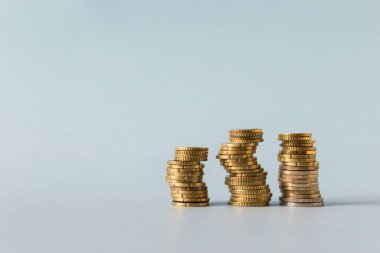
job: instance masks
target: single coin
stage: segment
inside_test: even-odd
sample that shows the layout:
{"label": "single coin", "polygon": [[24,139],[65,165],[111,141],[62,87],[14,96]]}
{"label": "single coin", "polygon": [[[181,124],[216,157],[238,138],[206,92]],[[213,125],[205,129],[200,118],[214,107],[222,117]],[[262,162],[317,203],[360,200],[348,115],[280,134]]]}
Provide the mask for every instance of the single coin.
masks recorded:
{"label": "single coin", "polygon": [[231,143],[255,143],[262,142],[265,140],[263,139],[238,139],[231,137],[229,139]]}
{"label": "single coin", "polygon": [[231,174],[247,174],[251,173],[253,174],[260,173],[264,171],[263,169],[251,169],[235,170],[229,170],[228,167],[224,169],[229,173],[230,173],[231,176],[235,176]]}
{"label": "single coin", "polygon": [[187,166],[183,165],[168,165],[167,168],[174,169],[201,169],[205,167],[205,165],[203,164],[199,164],[197,165],[191,165]]}
{"label": "single coin", "polygon": [[184,150],[199,151],[208,151],[208,148],[206,147],[176,147],[176,150]]}
{"label": "single coin", "polygon": [[208,194],[196,194],[198,195],[192,194],[171,194],[172,197],[178,199],[176,198],[191,199],[197,199],[208,198]]}
{"label": "single coin", "polygon": [[253,156],[251,155],[217,155],[216,158],[219,159],[233,159],[240,158],[238,159],[243,158],[249,158]]}
{"label": "single coin", "polygon": [[255,199],[270,198],[272,197],[272,193],[264,194],[241,194],[235,193],[231,195],[233,196],[231,197],[236,198],[243,198],[250,199],[254,198]]}
{"label": "single coin", "polygon": [[317,171],[319,168],[319,166],[280,166],[279,168],[280,170],[297,171]]}
{"label": "single coin", "polygon": [[321,194],[297,194],[283,193],[282,196],[283,198],[287,198],[304,199],[310,199],[321,198]]}
{"label": "single coin", "polygon": [[197,203],[188,203],[176,202],[172,202],[172,205],[178,207],[204,207],[209,206],[209,202]]}
{"label": "single coin", "polygon": [[208,151],[197,151],[181,150],[177,150],[176,149],[175,154],[182,155],[198,156],[208,155]]}
{"label": "single coin", "polygon": [[255,173],[258,175],[254,176],[237,177],[227,176],[226,175],[225,180],[230,181],[254,181],[261,180],[266,178],[266,173],[261,173],[263,174]]}
{"label": "single coin", "polygon": [[231,186],[258,186],[263,185],[265,184],[265,180],[262,180],[258,181],[225,181],[225,184]]}
{"label": "single coin", "polygon": [[268,202],[272,199],[270,197],[268,198],[240,198],[230,197],[230,201],[235,202],[255,203],[260,202]]}
{"label": "single coin", "polygon": [[292,183],[282,182],[280,183],[282,187],[293,187],[300,188],[313,187],[317,187],[320,185],[317,183]]}
{"label": "single coin", "polygon": [[256,128],[252,129],[235,129],[229,130],[230,135],[231,134],[236,133],[261,133],[263,132],[262,129]]}
{"label": "single coin", "polygon": [[206,190],[192,191],[188,191],[184,190],[186,191],[176,190],[171,190],[171,194],[175,194],[188,195],[208,195],[208,191]]}
{"label": "single coin", "polygon": [[303,180],[305,179],[288,179],[279,177],[278,180],[281,183],[302,183],[300,184],[309,183],[317,183],[318,181],[318,179],[314,178]]}
{"label": "single coin", "polygon": [[173,201],[176,202],[207,202],[211,199],[207,198],[173,198]]}
{"label": "single coin", "polygon": [[196,165],[200,165],[202,164],[198,161],[182,161],[174,160],[171,160],[167,161],[167,164],[170,165],[181,165],[185,166]]}
{"label": "single coin", "polygon": [[288,144],[289,143],[304,144],[308,144],[312,143],[311,144],[315,143],[315,140],[311,139],[305,140],[300,140],[294,139],[296,140],[282,140],[282,143]]}
{"label": "single coin", "polygon": [[175,183],[200,183],[204,181],[201,179],[166,179],[166,181],[169,185],[173,185]]}
{"label": "single coin", "polygon": [[295,163],[287,162],[283,162],[282,165],[285,166],[297,166],[304,167],[315,166],[319,166],[319,162],[293,162]]}
{"label": "single coin", "polygon": [[207,186],[203,185],[205,186],[191,187],[187,187],[171,186],[170,189],[172,191],[200,191],[207,190]]}
{"label": "single coin", "polygon": [[314,147],[314,144],[312,143],[298,143],[291,142],[287,143],[282,143],[278,146],[283,147]]}
{"label": "single coin", "polygon": [[248,190],[235,190],[231,189],[228,191],[232,194],[248,194],[246,195],[255,194],[265,194],[270,193],[270,189],[264,189]]}
{"label": "single coin", "polygon": [[257,186],[251,185],[252,186],[246,185],[230,185],[227,187],[231,190],[256,190],[265,189],[269,189],[269,185],[265,184],[263,185],[255,185]]}
{"label": "single coin", "polygon": [[280,174],[285,175],[296,175],[305,176],[318,175],[318,171],[294,171],[280,170]]}
{"label": "single coin", "polygon": [[194,170],[188,169],[167,169],[167,173],[170,174],[191,174],[195,173],[195,174],[199,173],[199,174],[203,173],[204,175],[203,169],[192,169]]}
{"label": "single coin", "polygon": [[324,203],[323,202],[315,203],[301,203],[285,202],[281,202],[280,204],[284,206],[295,207],[320,207],[324,206]]}
{"label": "single coin", "polygon": [[293,151],[315,151],[318,150],[314,147],[282,147],[282,152]]}
{"label": "single coin", "polygon": [[257,170],[259,171],[244,173],[230,173],[230,176],[233,177],[255,177],[257,175],[261,175],[261,173],[265,172],[262,170]]}
{"label": "single coin", "polygon": [[316,155],[290,155],[280,154],[279,153],[278,158],[291,159],[316,159]]}
{"label": "single coin", "polygon": [[206,184],[204,183],[172,183],[171,186],[186,187],[197,187],[206,186]]}
{"label": "single coin", "polygon": [[228,151],[226,150],[220,150],[218,154],[219,155],[251,155],[253,154],[253,150],[244,150],[246,151],[238,150],[231,150],[233,151],[229,150]]}
{"label": "single coin", "polygon": [[319,189],[319,187],[293,187],[281,186],[280,184],[279,188],[285,191],[291,190],[300,191],[308,191],[306,190],[313,191],[318,191]]}
{"label": "single coin", "polygon": [[258,162],[224,162],[220,161],[220,163],[222,166],[229,167],[247,166],[260,165],[256,163]]}
{"label": "single coin", "polygon": [[320,191],[319,190],[315,191],[309,191],[311,190],[303,191],[291,190],[293,191],[286,190],[288,191],[280,191],[285,195],[290,195],[288,196],[295,195],[313,195],[317,194],[320,195]]}
{"label": "single coin", "polygon": [[303,180],[314,179],[318,179],[318,175],[297,175],[285,174],[279,173],[279,178],[282,179],[292,179]]}
{"label": "single coin", "polygon": [[189,155],[175,154],[175,160],[186,160],[184,159],[191,160],[203,160],[207,159],[208,156],[206,155],[201,155],[203,156],[199,155],[200,156],[196,155]]}
{"label": "single coin", "polygon": [[251,165],[235,166],[224,166],[226,167],[230,170],[240,170],[255,169],[262,169],[261,165],[258,163]]}
{"label": "single coin", "polygon": [[222,147],[229,148],[238,148],[250,147],[254,147],[258,146],[254,143],[224,143],[220,146]]}
{"label": "single coin", "polygon": [[316,162],[316,160],[314,159],[295,159],[283,158],[279,158],[278,161],[286,163],[305,163]]}
{"label": "single coin", "polygon": [[182,176],[180,177],[186,176],[184,177],[193,176],[203,176],[204,174],[204,172],[203,171],[197,172],[175,172],[167,171],[167,176]]}
{"label": "single coin", "polygon": [[312,135],[312,133],[281,133],[277,136],[282,137],[311,137]]}
{"label": "single coin", "polygon": [[282,150],[278,153],[280,154],[283,155],[281,154],[288,155],[315,155],[317,153],[316,150],[312,151],[313,150],[301,150],[303,151],[299,150],[298,151],[296,150],[291,151],[289,150]]}
{"label": "single coin", "polygon": [[245,207],[260,207],[269,206],[269,201],[267,202],[257,202],[253,203],[239,202],[228,201],[228,205],[232,206]]}
{"label": "single coin", "polygon": [[307,199],[288,198],[284,198],[280,197],[279,200],[284,202],[288,202],[303,203],[308,203],[319,202],[323,202],[323,198]]}

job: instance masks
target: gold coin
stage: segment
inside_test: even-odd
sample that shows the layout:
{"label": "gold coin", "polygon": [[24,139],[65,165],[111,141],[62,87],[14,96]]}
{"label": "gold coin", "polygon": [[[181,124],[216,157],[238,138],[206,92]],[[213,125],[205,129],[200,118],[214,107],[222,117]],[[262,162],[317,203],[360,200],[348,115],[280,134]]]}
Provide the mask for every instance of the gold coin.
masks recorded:
{"label": "gold coin", "polygon": [[282,143],[289,144],[287,143],[303,144],[311,144],[309,143],[314,144],[315,142],[315,140],[314,140],[310,138],[311,139],[305,140],[299,140],[295,139],[287,140],[282,140]]}
{"label": "gold coin", "polygon": [[299,191],[295,190],[289,191],[291,190],[283,191],[284,190],[280,191],[285,195],[309,195],[320,194],[320,191],[319,190],[315,191],[309,191],[311,190],[303,191]]}
{"label": "gold coin", "polygon": [[207,159],[208,156],[206,155],[203,156],[189,155],[175,154],[175,160],[182,160],[186,159],[201,160]]}
{"label": "gold coin", "polygon": [[172,176],[168,175],[167,177],[166,175],[166,179],[171,180],[202,180],[203,176]]}
{"label": "gold coin", "polygon": [[225,184],[231,186],[260,186],[265,184],[265,180],[261,180],[259,181],[225,181]]}
{"label": "gold coin", "polygon": [[179,179],[173,180],[175,179],[166,179],[166,182],[170,185],[174,184],[175,183],[200,183],[204,180],[200,179]]}
{"label": "gold coin", "polygon": [[282,147],[282,151],[281,149],[282,152],[293,151],[314,151],[318,150],[314,147]]}
{"label": "gold coin", "polygon": [[281,133],[277,136],[282,137],[312,137],[312,134],[310,133]]}
{"label": "gold coin", "polygon": [[193,173],[195,174],[200,173],[204,174],[203,169],[167,169],[167,173],[170,174],[193,174]]}
{"label": "gold coin", "polygon": [[314,175],[318,175],[318,171],[294,171],[280,170],[280,174],[285,175],[298,175],[307,176]]}
{"label": "gold coin", "polygon": [[238,170],[234,170],[224,169],[233,176],[233,174],[247,174],[251,173],[252,174],[259,173],[263,172],[263,169],[250,169]]}
{"label": "gold coin", "polygon": [[196,165],[168,165],[167,168],[174,169],[201,169],[205,167],[205,165],[203,164],[200,164]]}
{"label": "gold coin", "polygon": [[169,171],[168,169],[167,174],[169,176],[200,176],[204,175],[204,172],[202,171],[189,172],[185,172]]}
{"label": "gold coin", "polygon": [[321,194],[313,194],[305,195],[297,194],[293,194],[283,193],[281,197],[286,199],[290,198],[297,199],[316,199],[321,198]]}
{"label": "gold coin", "polygon": [[315,171],[319,170],[319,166],[280,166],[279,168],[280,170],[289,171]]}
{"label": "gold coin", "polygon": [[216,158],[219,159],[233,159],[240,158],[238,159],[243,158],[249,158],[253,156],[251,155],[217,155]]}
{"label": "gold coin", "polygon": [[169,184],[172,186],[181,187],[200,187],[204,186],[202,187],[206,186],[206,184],[202,182],[203,183],[173,183]]}
{"label": "gold coin", "polygon": [[269,189],[269,185],[265,184],[266,185],[255,185],[257,186],[251,185],[230,185],[228,186],[230,190],[254,190]]}
{"label": "gold coin", "polygon": [[315,203],[302,203],[286,202],[281,202],[280,204],[284,206],[295,207],[320,207],[324,206],[324,203],[323,202]]}
{"label": "gold coin", "polygon": [[238,198],[253,199],[251,198],[255,199],[270,198],[272,197],[272,193],[262,194],[245,194],[233,193],[232,196],[234,198]]}
{"label": "gold coin", "polygon": [[286,163],[305,163],[316,162],[316,160],[314,159],[291,159],[283,158],[279,158],[278,161]]}
{"label": "gold coin", "polygon": [[207,202],[211,199],[207,198],[196,198],[198,199],[192,198],[173,198],[173,201],[176,202],[190,202],[188,203],[195,202]]}
{"label": "gold coin", "polygon": [[255,177],[258,173],[259,175],[265,171],[262,170],[260,170],[258,171],[246,173],[230,173],[230,176],[233,177]]}
{"label": "gold coin", "polygon": [[285,166],[295,166],[306,167],[315,166],[319,166],[319,162],[297,162],[293,163],[289,162],[283,162],[282,165]]}
{"label": "gold coin", "polygon": [[230,197],[230,201],[235,202],[240,202],[251,203],[264,202],[268,202],[272,199],[270,197],[266,198],[240,198]]}
{"label": "gold coin", "polygon": [[220,164],[223,166],[228,167],[235,167],[244,166],[248,166],[259,165],[255,162],[222,162],[221,160]]}
{"label": "gold coin", "polygon": [[203,185],[205,186],[188,187],[172,186],[170,188],[171,191],[207,191],[207,186]]}
{"label": "gold coin", "polygon": [[262,129],[256,128],[254,129],[235,129],[229,130],[230,135],[231,134],[238,133],[261,133],[263,132]]}
{"label": "gold coin", "polygon": [[318,182],[316,183],[292,183],[282,182],[280,183],[282,187],[297,187],[297,188],[299,187],[303,188],[308,187],[318,187]]}
{"label": "gold coin", "polygon": [[190,203],[174,202],[173,200],[172,204],[173,206],[180,207],[204,207],[209,206],[209,202],[197,203]]}
{"label": "gold coin", "polygon": [[323,202],[323,198],[306,199],[289,198],[284,198],[280,197],[279,200],[284,202],[288,202],[305,203],[322,202]]}
{"label": "gold coin", "polygon": [[299,151],[295,150],[292,151],[288,150],[283,150],[278,154],[283,155],[314,155],[316,154],[316,150],[297,150]]}
{"label": "gold coin", "polygon": [[255,143],[262,142],[265,140],[263,139],[238,139],[231,137],[229,139],[231,143]]}
{"label": "gold coin", "polygon": [[176,149],[175,154],[186,155],[198,155],[196,156],[208,155],[208,151],[190,151],[186,150],[188,151],[182,150],[177,150]]}
{"label": "gold coin", "polygon": [[279,186],[280,189],[284,191],[292,190],[301,191],[308,191],[306,190],[314,191],[318,191],[319,189],[319,187],[287,187]]}
{"label": "gold coin", "polygon": [[282,143],[278,146],[283,147],[314,147],[314,144],[312,143]]}
{"label": "gold coin", "polygon": [[206,147],[176,147],[176,150],[192,151],[208,151],[208,148]]}
{"label": "gold coin", "polygon": [[288,179],[279,177],[278,180],[281,183],[302,183],[300,184],[305,183],[317,183],[318,181],[318,179],[317,178],[303,179]]}
{"label": "gold coin", "polygon": [[228,205],[232,206],[245,207],[260,207],[269,206],[269,202],[258,202],[254,203],[238,202],[228,201]]}
{"label": "gold coin", "polygon": [[264,194],[268,194],[270,193],[270,189],[265,189],[249,190],[235,190],[229,189],[229,192],[233,195],[237,195],[235,194],[240,195],[238,194],[247,195]]}
{"label": "gold coin", "polygon": [[218,154],[221,155],[251,155],[253,154],[253,150],[220,150]]}
{"label": "gold coin", "polygon": [[196,165],[200,165],[202,164],[198,161],[182,161],[174,160],[171,160],[167,161],[167,164],[170,165],[180,165],[187,166]]}
{"label": "gold coin", "polygon": [[206,161],[209,159],[205,158],[197,158],[181,157],[175,157],[176,160],[183,161]]}
{"label": "gold coin", "polygon": [[178,199],[176,198],[189,199],[197,199],[208,198],[208,194],[207,193],[205,194],[196,194],[198,195],[192,194],[171,194],[172,198]]}
{"label": "gold coin", "polygon": [[225,180],[234,181],[253,181],[265,179],[267,174],[266,175],[266,171],[265,173],[256,173],[256,175],[254,176],[235,177],[231,176],[227,176],[226,175]]}
{"label": "gold coin", "polygon": [[316,159],[316,155],[292,155],[280,154],[279,153],[278,158],[291,159]]}
{"label": "gold coin", "polygon": [[260,164],[256,163],[258,164],[251,165],[235,166],[224,166],[231,170],[238,170],[253,169],[262,169]]}
{"label": "gold coin", "polygon": [[175,194],[190,195],[207,195],[208,193],[208,191],[206,190],[193,191],[192,189],[192,191],[188,191],[184,190],[185,191],[177,190],[171,190],[171,194]]}
{"label": "gold coin", "polygon": [[256,143],[223,143],[221,146],[221,148],[249,148],[247,147],[255,148],[257,146]]}

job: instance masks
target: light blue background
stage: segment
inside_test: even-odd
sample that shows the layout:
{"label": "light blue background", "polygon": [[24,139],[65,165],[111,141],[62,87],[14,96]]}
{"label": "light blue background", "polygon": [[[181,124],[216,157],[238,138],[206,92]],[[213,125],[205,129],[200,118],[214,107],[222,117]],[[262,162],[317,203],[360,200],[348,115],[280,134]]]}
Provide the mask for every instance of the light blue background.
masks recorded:
{"label": "light blue background", "polygon": [[[36,1],[0,0],[0,194],[2,204],[8,208],[1,211],[5,227],[14,228],[14,235],[27,231],[20,224],[35,218],[34,211],[40,216],[42,207],[81,205],[85,203],[101,203],[143,206],[152,203],[166,207],[170,202],[169,188],[165,182],[165,161],[173,158],[175,146],[206,146],[210,148],[205,178],[212,201],[227,201],[229,192],[223,182],[226,174],[215,157],[221,143],[228,141],[228,130],[234,128],[263,128],[265,141],[258,148],[258,160],[268,172],[268,181],[274,194],[274,205],[278,198],[277,172],[278,132],[312,132],[317,142],[321,191],[327,203],[338,203],[342,201],[378,201],[380,197],[379,187],[380,165],[379,159],[380,125],[380,3],[376,1],[101,1]],[[2,252],[25,252],[23,246],[5,228]],[[54,252],[49,246],[38,248],[38,240],[30,249],[39,252]],[[11,215],[22,207],[33,213]],[[14,218],[21,227],[11,223]]]}

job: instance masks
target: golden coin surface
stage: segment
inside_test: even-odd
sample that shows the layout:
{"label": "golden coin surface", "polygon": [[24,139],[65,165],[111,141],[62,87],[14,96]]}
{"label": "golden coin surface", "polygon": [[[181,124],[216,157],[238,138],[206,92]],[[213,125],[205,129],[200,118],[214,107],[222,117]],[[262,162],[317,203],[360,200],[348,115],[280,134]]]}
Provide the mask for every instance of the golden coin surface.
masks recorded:
{"label": "golden coin surface", "polygon": [[198,165],[202,164],[198,161],[182,161],[174,160],[171,160],[167,161],[167,164],[170,165],[182,165],[187,166],[194,165]]}
{"label": "golden coin surface", "polygon": [[290,142],[292,143],[282,143],[278,146],[283,147],[314,147],[314,144],[312,143],[296,143]]}
{"label": "golden coin surface", "polygon": [[203,169],[192,169],[194,170],[188,169],[167,169],[167,173],[170,174],[195,174],[200,173],[204,174]]}
{"label": "golden coin surface", "polygon": [[300,188],[313,187],[318,187],[319,184],[317,183],[292,183],[282,182],[280,183],[282,187],[295,187],[299,188],[302,187]]}
{"label": "golden coin surface", "polygon": [[292,179],[303,180],[314,179],[318,179],[318,175],[297,175],[285,174],[279,173],[279,178],[282,179]]}
{"label": "golden coin surface", "polygon": [[225,184],[231,186],[258,186],[263,185],[265,184],[265,180],[262,180],[258,181],[225,181]]}
{"label": "golden coin surface", "polygon": [[258,202],[268,202],[272,199],[270,197],[268,198],[240,198],[230,197],[230,201],[235,202],[257,203]]}
{"label": "golden coin surface", "polygon": [[258,202],[254,203],[250,202],[252,203],[238,202],[228,201],[228,205],[232,206],[245,207],[262,207],[269,206],[269,201],[267,202]]}
{"label": "golden coin surface", "polygon": [[316,159],[316,155],[290,155],[280,154],[279,153],[278,158],[293,159]]}
{"label": "golden coin surface", "polygon": [[296,163],[300,162],[301,163],[305,163],[316,162],[316,160],[314,159],[293,159],[283,158],[279,158],[278,161],[286,163]]}
{"label": "golden coin surface", "polygon": [[266,178],[266,174],[264,174],[264,173],[260,175],[261,174],[257,173],[257,176],[251,176],[239,177],[235,177],[227,176],[226,175],[225,180],[230,181],[255,181],[262,180]]}
{"label": "golden coin surface", "polygon": [[321,198],[321,194],[297,194],[283,193],[281,197],[286,198],[305,199],[320,198]]}
{"label": "golden coin surface", "polygon": [[286,150],[287,151],[282,150],[279,154],[292,155],[315,155],[317,153],[314,149],[314,151],[308,150],[304,150],[303,151],[297,150],[299,151],[293,150],[294,151]]}
{"label": "golden coin surface", "polygon": [[303,191],[299,191],[295,190],[289,191],[290,190],[286,191],[280,191],[285,195],[311,195],[320,194],[320,191],[319,190],[315,191],[309,191],[311,190]]}
{"label": "golden coin surface", "polygon": [[262,142],[265,140],[263,139],[239,139],[231,137],[229,139],[231,143],[255,143]]}
{"label": "golden coin surface", "polygon": [[323,198],[306,199],[289,198],[284,198],[280,197],[279,200],[281,201],[288,202],[305,203],[322,202],[323,202]]}
{"label": "golden coin surface", "polygon": [[229,130],[230,135],[231,134],[236,133],[261,133],[263,132],[262,129],[258,128],[253,128],[255,129],[235,129]]}
{"label": "golden coin surface", "polygon": [[208,151],[208,148],[206,147],[176,147],[176,150],[183,150],[198,151]]}
{"label": "golden coin surface", "polygon": [[319,166],[319,162],[297,162],[293,163],[289,162],[283,162],[282,165],[285,166],[295,166],[306,167]]}
{"label": "golden coin surface", "polygon": [[252,186],[254,185],[249,186],[245,185],[247,186],[241,185],[230,185],[228,186],[230,190],[256,190],[265,189],[269,189],[269,185],[265,184],[266,185],[262,185]]}
{"label": "golden coin surface", "polygon": [[259,175],[264,172],[263,170],[259,170],[259,171],[244,173],[230,173],[230,176],[233,177],[256,177],[254,176]]}
{"label": "golden coin surface", "polygon": [[188,203],[176,202],[172,202],[172,205],[178,207],[204,207],[209,206],[209,202],[197,203]]}
{"label": "golden coin surface", "polygon": [[207,186],[193,187],[185,187],[171,186],[170,189],[172,192],[175,191],[207,191]]}
{"label": "golden coin surface", "polygon": [[176,202],[207,202],[211,199],[207,198],[173,198],[173,201]]}
{"label": "golden coin surface", "polygon": [[318,171],[291,171],[281,170],[279,173],[282,175],[298,175],[303,176],[318,175]]}
{"label": "golden coin surface", "polygon": [[232,151],[230,150],[226,151],[228,150],[222,150],[217,154],[222,155],[252,155],[254,153],[253,150],[241,151],[243,150],[236,150]]}
{"label": "golden coin surface", "polygon": [[204,164],[199,164],[197,165],[168,165],[167,168],[170,169],[168,168],[173,169],[201,169],[205,167]]}
{"label": "golden coin surface", "polygon": [[312,135],[312,133],[281,133],[277,136],[282,137],[311,137]]}
{"label": "golden coin surface", "polygon": [[187,177],[185,176],[203,176],[204,174],[204,172],[203,171],[189,172],[181,172],[173,171],[175,172],[169,171],[167,171],[167,176],[179,176],[183,177],[183,176]]}
{"label": "golden coin surface", "polygon": [[278,180],[281,183],[302,183],[300,184],[305,183],[317,183],[318,181],[318,179],[317,178],[301,179],[288,179],[279,177]]}
{"label": "golden coin surface", "polygon": [[185,187],[200,187],[204,186],[202,187],[206,186],[205,183],[201,182],[203,183],[173,183],[169,184],[172,186]]}
{"label": "golden coin surface", "polygon": [[281,186],[280,184],[279,188],[285,191],[289,190],[304,191],[302,190],[308,191],[306,190],[314,191],[318,191],[319,189],[318,185],[317,187],[295,187]]}
{"label": "golden coin surface", "polygon": [[309,167],[301,166],[280,166],[280,170],[291,171],[317,171],[319,170],[319,166],[307,166]]}
{"label": "golden coin surface", "polygon": [[239,154],[241,155],[217,155],[216,158],[219,159],[229,159],[244,158],[249,158],[253,156],[251,155],[243,155]]}
{"label": "golden coin surface", "polygon": [[220,146],[223,148],[240,148],[249,147],[253,147],[253,148],[257,146],[256,143],[225,143]]}
{"label": "golden coin surface", "polygon": [[171,190],[171,194],[175,194],[188,195],[208,195],[208,191],[206,190],[202,190],[196,191],[192,190],[192,191],[187,190],[181,191],[183,190]]}
{"label": "golden coin surface", "polygon": [[247,194],[233,193],[231,196],[234,198],[240,198],[253,199],[251,198],[257,199],[268,198],[272,197],[272,193],[262,194]]}
{"label": "golden coin surface", "polygon": [[208,198],[208,194],[171,194],[172,197],[175,198],[192,199],[197,199]]}
{"label": "golden coin surface", "polygon": [[231,189],[228,191],[232,194],[248,194],[246,195],[255,194],[265,194],[270,193],[270,189],[264,189],[248,190],[235,190]]}
{"label": "golden coin surface", "polygon": [[324,206],[324,203],[323,202],[315,203],[302,203],[286,202],[280,202],[280,204],[284,206],[295,207],[320,207]]}

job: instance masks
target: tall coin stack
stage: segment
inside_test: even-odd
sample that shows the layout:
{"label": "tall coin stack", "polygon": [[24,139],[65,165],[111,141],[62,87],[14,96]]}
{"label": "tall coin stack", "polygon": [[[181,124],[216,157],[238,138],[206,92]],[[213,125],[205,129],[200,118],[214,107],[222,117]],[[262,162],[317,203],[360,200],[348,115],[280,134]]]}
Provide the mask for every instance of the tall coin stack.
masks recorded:
{"label": "tall coin stack", "polygon": [[316,149],[314,146],[315,141],[312,138],[312,133],[288,133],[286,134],[279,134],[279,140],[283,141],[280,145],[283,149],[279,152],[278,159],[280,162],[279,174],[278,178],[282,195],[280,198],[280,203],[285,206],[306,207],[319,207],[324,205],[324,203],[320,193],[318,181],[318,174],[319,164],[316,160]]}
{"label": "tall coin stack", "polygon": [[258,144],[263,141],[263,133],[261,129],[241,129],[239,130],[230,130],[230,143],[226,143],[222,144],[217,157],[224,168],[230,175],[225,178],[225,184],[228,185],[231,196],[228,204],[234,206],[249,207],[268,206],[271,199],[272,194],[269,187],[266,183],[266,176],[267,174],[258,162],[256,157],[254,157]]}
{"label": "tall coin stack", "polygon": [[206,184],[203,181],[204,172],[203,171],[204,165],[200,161],[207,161],[208,152],[208,148],[200,147],[176,147],[175,156],[174,160],[169,160],[167,163],[167,173],[166,180],[170,186],[172,198],[173,198],[172,205],[179,207],[203,207],[209,205],[209,198]]}

